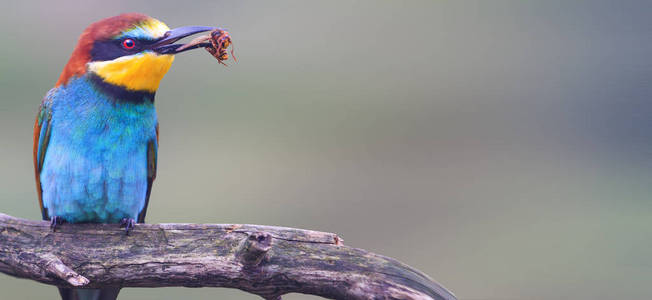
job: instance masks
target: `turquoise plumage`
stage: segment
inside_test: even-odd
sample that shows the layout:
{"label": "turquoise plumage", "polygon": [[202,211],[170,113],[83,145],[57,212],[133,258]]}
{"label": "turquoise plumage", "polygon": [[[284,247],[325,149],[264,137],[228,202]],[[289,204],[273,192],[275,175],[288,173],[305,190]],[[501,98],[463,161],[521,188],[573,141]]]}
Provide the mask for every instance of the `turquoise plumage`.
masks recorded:
{"label": "turquoise plumage", "polygon": [[[54,88],[45,98],[41,106],[41,114],[45,126],[41,126],[40,141],[48,140],[47,150],[44,155],[40,175],[42,190],[43,207],[49,216],[57,216],[68,222],[74,223],[85,222],[116,223],[123,219],[138,219],[139,214],[144,213],[149,186],[153,176],[148,176],[148,161],[156,162],[155,155],[157,148],[156,135],[157,117],[152,99],[144,99],[139,103],[112,98],[98,89],[86,74],[78,78],[72,79],[67,85]],[[153,148],[154,157],[148,157],[148,145]]]}

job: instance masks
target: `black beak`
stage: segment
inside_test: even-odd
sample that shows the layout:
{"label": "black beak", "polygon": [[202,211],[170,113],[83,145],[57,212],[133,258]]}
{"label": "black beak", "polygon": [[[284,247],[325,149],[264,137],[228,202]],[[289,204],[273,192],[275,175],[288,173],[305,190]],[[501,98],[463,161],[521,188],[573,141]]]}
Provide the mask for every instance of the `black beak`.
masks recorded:
{"label": "black beak", "polygon": [[165,33],[165,35],[153,44],[151,47],[152,50],[160,54],[175,54],[183,52],[188,50],[197,48],[203,46],[200,44],[194,46],[185,48],[179,51],[177,49],[183,46],[183,44],[172,44],[175,42],[185,37],[198,33],[209,31],[216,29],[216,27],[200,26],[187,26],[183,27],[175,28]]}

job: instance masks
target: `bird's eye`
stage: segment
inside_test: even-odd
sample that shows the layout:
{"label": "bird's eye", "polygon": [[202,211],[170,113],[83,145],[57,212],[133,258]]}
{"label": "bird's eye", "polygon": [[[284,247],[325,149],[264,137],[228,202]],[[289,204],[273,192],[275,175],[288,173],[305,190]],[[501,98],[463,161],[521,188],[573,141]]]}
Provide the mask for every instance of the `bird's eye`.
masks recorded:
{"label": "bird's eye", "polygon": [[134,40],[130,39],[124,39],[122,43],[123,48],[124,48],[129,50],[134,48],[136,43],[135,42]]}

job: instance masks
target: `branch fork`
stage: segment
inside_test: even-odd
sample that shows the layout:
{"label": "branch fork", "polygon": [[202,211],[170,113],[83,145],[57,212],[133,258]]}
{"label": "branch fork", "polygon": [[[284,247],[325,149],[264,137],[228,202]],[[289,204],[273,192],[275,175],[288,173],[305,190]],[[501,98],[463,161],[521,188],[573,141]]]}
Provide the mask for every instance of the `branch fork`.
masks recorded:
{"label": "branch fork", "polygon": [[245,240],[238,253],[239,258],[245,266],[253,267],[259,265],[264,258],[267,253],[272,247],[272,238],[271,234],[264,232],[252,232]]}

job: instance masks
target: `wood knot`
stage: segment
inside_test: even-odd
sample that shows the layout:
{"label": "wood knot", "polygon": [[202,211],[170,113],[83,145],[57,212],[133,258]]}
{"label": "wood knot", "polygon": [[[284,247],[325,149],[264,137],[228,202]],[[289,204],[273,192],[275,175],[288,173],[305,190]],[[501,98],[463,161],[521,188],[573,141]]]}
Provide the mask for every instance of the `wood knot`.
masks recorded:
{"label": "wood knot", "polygon": [[240,261],[244,264],[248,266],[255,266],[259,265],[264,258],[266,254],[272,247],[272,241],[273,239],[270,233],[264,232],[254,232],[249,234],[248,238],[245,241],[239,252]]}

